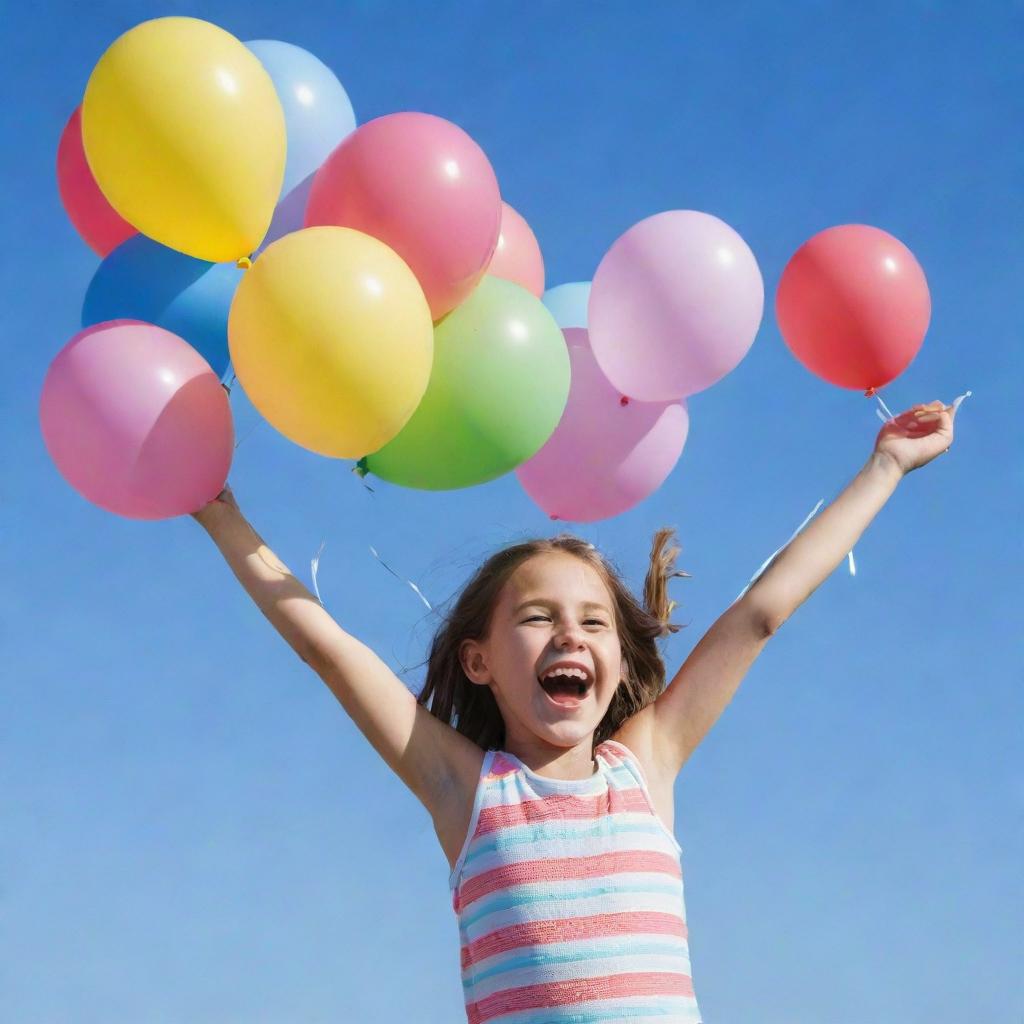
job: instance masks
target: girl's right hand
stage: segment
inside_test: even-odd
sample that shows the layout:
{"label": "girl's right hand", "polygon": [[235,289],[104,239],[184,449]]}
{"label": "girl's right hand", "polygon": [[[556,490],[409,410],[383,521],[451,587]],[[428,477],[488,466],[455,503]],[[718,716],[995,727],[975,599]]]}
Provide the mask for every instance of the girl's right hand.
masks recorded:
{"label": "girl's right hand", "polygon": [[200,509],[189,514],[201,524],[205,525],[211,517],[228,508],[239,511],[239,507],[230,486],[226,484],[223,490],[212,500]]}

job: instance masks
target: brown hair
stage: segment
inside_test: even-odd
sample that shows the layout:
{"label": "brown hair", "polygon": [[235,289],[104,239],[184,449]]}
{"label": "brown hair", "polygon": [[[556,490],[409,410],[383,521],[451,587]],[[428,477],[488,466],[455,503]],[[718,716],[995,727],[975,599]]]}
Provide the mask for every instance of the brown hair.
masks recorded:
{"label": "brown hair", "polygon": [[616,625],[627,670],[594,737],[595,746],[614,734],[625,721],[655,700],[665,686],[665,667],[655,641],[681,628],[669,620],[676,602],[667,600],[667,583],[670,578],[690,575],[674,568],[679,547],[668,547],[675,531],[662,527],[654,536],[641,605],[627,588],[617,571],[591,544],[570,534],[525,541],[501,550],[484,562],[470,579],[437,630],[430,647],[425,683],[416,700],[436,716],[485,749],[501,749],[505,740],[505,726],[490,688],[470,682],[462,668],[458,650],[465,639],[484,640],[503,586],[518,567],[535,555],[559,552],[575,556],[596,570],[613,598]]}

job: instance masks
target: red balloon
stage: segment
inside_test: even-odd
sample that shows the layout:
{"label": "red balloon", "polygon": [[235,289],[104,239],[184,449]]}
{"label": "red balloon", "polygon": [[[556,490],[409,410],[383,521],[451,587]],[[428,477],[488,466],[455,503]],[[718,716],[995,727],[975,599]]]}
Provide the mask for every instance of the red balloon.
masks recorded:
{"label": "red balloon", "polygon": [[72,114],[64,129],[59,144],[57,158],[57,170],[58,186],[62,202],[69,217],[83,239],[101,258],[106,256],[124,241],[138,232],[113,209],[98,186],[87,162],[82,141],[81,120],[81,105]]}
{"label": "red balloon", "polygon": [[498,241],[502,212],[498,183],[488,159],[476,142],[456,124],[425,113],[404,112],[379,117],[354,130],[330,155],[313,178],[304,226],[334,225],[352,228],[385,242],[405,261],[420,282],[435,321],[462,303],[476,287],[490,263]]}
{"label": "red balloon", "polygon": [[829,228],[812,237],[794,254],[783,272],[776,295],[776,316],[783,339],[796,358],[813,373],[838,386],[861,390],[878,389],[898,376],[916,356],[928,327],[932,308],[925,274],[910,250],[892,235],[872,226],[852,224]]}

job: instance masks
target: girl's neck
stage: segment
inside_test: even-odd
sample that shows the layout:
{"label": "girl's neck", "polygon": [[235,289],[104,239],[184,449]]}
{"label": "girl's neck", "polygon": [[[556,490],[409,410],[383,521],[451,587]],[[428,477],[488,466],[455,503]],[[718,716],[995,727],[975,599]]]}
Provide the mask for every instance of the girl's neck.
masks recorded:
{"label": "girl's neck", "polygon": [[519,759],[532,771],[541,776],[562,781],[584,780],[591,777],[596,771],[596,762],[592,754],[593,745],[592,738],[588,739],[572,748],[557,748],[540,741],[528,741],[506,740],[505,750]]}

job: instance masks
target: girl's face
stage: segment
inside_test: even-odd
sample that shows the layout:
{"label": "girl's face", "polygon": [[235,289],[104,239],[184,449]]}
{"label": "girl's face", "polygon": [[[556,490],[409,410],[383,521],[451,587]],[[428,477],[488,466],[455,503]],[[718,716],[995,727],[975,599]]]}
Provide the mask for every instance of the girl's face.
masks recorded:
{"label": "girl's face", "polygon": [[[547,746],[566,749],[591,740],[605,714],[625,670],[611,596],[601,578],[591,566],[573,555],[557,552],[534,556],[519,566],[507,582],[492,615],[489,633],[485,641],[465,641],[460,652],[466,675],[472,682],[490,687],[505,721],[507,750],[513,751]],[[539,680],[555,664],[572,662],[586,674],[585,693],[548,693]]]}

